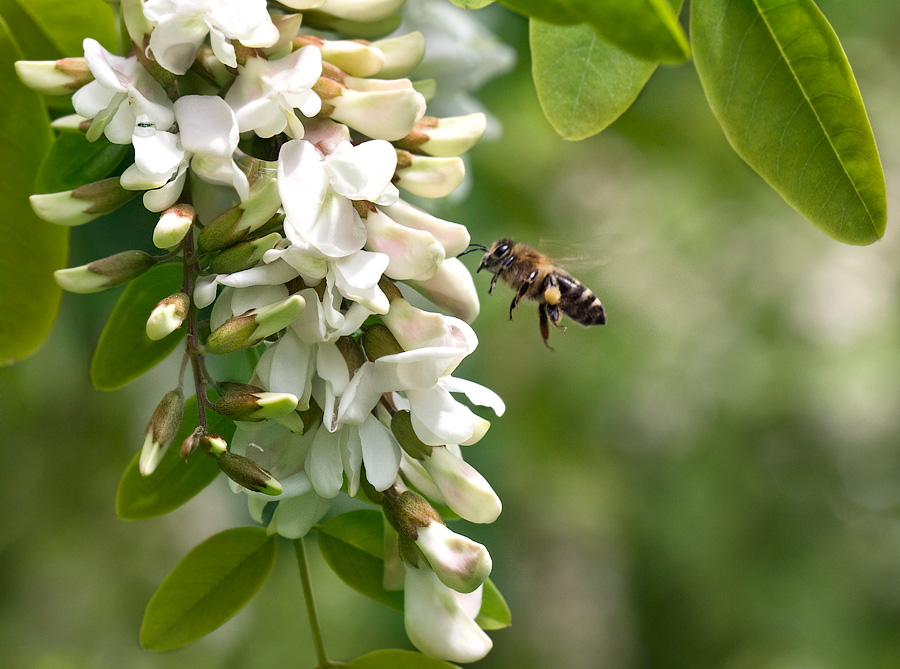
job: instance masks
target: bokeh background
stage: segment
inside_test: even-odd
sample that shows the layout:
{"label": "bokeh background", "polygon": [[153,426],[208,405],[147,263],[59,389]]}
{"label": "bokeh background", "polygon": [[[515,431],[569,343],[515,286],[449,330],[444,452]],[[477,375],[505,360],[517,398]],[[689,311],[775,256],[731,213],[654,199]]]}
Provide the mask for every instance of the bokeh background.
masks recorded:
{"label": "bokeh background", "polygon": [[[900,247],[895,216],[900,168],[900,5],[893,0],[819,1],[850,57],[878,141],[888,183],[890,221],[883,241],[867,248],[842,247],[806,223],[733,154],[709,111],[692,64],[660,68],[631,110],[603,134],[578,144],[559,140],[542,117],[531,82],[525,21],[500,9],[487,14],[497,34],[520,52],[514,71],[485,85],[476,95],[503,125],[502,135],[471,152],[469,196],[438,208],[438,215],[467,224],[478,243],[506,234],[577,259],[566,265],[602,298],[610,324],[550,333],[555,352],[544,349],[530,304],[507,321],[508,289],[487,296],[488,277],[477,275],[483,310],[475,325],[480,345],[458,374],[492,387],[506,400],[507,412],[467,455],[504,499],[504,512],[494,525],[457,528],[487,545],[494,559],[493,578],[513,609],[513,627],[493,634],[495,648],[479,668],[838,668],[900,667]],[[65,295],[58,322],[45,346],[30,359],[0,371],[0,443],[2,450],[0,561],[0,666],[48,669],[75,667],[310,667],[316,664],[291,545],[283,544],[272,578],[244,611],[217,632],[183,650],[151,655],[137,641],[143,608],[160,581],[192,546],[222,529],[250,522],[244,504],[221,479],[186,506],[165,518],[131,523],[115,518],[114,499],[118,479],[139,445],[156,400],[173,385],[178,361],[171,360],[123,390],[102,394],[89,384],[90,354],[117,296],[115,291],[88,296]],[[378,647],[408,647],[400,617],[348,589],[331,574],[313,548],[313,576],[329,654],[345,660]],[[153,221],[128,212],[72,231],[71,265],[125,249],[124,229],[136,249],[149,242]]]}

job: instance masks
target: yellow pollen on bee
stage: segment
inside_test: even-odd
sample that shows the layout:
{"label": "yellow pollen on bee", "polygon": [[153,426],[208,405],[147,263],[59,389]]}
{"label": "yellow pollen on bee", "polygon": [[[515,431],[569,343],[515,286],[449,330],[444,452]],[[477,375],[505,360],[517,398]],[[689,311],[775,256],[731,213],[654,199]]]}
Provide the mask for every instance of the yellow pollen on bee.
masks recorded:
{"label": "yellow pollen on bee", "polygon": [[558,287],[553,286],[546,289],[544,293],[544,298],[546,302],[552,306],[557,304],[559,302],[561,295],[560,291]]}

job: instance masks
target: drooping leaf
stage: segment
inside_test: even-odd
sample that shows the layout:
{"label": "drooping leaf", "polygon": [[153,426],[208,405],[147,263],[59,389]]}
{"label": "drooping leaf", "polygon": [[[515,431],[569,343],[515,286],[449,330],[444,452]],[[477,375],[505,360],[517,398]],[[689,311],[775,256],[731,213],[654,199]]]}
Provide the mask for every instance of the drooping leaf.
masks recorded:
{"label": "drooping leaf", "polygon": [[573,25],[582,23],[582,19],[570,11],[561,0],[500,0],[501,4],[513,11],[527,17],[556,25]]}
{"label": "drooping leaf", "polygon": [[121,295],[99,339],[91,364],[91,381],[98,390],[114,390],[137,378],[167,357],[178,345],[185,334],[184,328],[177,330],[161,340],[153,341],[146,334],[146,322],[152,310],[160,300],[180,290],[183,270],[179,263],[157,265],[132,281]]}
{"label": "drooping leaf", "polygon": [[35,193],[49,193],[70,190],[82,185],[106,178],[121,162],[129,150],[129,146],[110,143],[103,135],[96,142],[90,142],[81,134],[62,133],[56,137],[40,168],[35,185]]}
{"label": "drooping leaf", "polygon": [[30,23],[32,27],[26,28],[29,35],[39,31],[58,53],[35,55],[28,54],[29,59],[56,59],[62,57],[84,56],[82,42],[85,37],[94,38],[108,50],[118,54],[119,48],[115,15],[110,5],[102,0],[1,0],[0,11],[10,9],[18,24],[26,25]]}
{"label": "drooping leaf", "polygon": [[837,36],[812,0],[755,0],[751,2],[728,0],[695,0],[692,5],[691,29],[697,70],[711,107],[734,150],[790,204],[816,226],[839,241],[860,245],[874,242],[883,235],[886,221],[886,194],[884,177],[874,138],[856,82]]}
{"label": "drooping leaf", "polygon": [[277,535],[268,535],[262,527],[241,527],[224,531],[208,539],[190,551],[164,580],[147,605],[140,631],[140,643],[145,649],[157,651],[169,650],[186,645],[216,629],[238,612],[265,583],[273,567],[277,551]]}
{"label": "drooping leaf", "polygon": [[492,581],[488,579],[483,585],[482,606],[478,615],[476,618],[476,622],[482,629],[491,630],[503,629],[511,625],[511,612],[505,600]]}
{"label": "drooping leaf", "polygon": [[[563,4],[574,14],[593,27],[600,36],[621,49],[639,58],[655,62],[678,63],[690,58],[690,48],[686,37],[678,22],[676,12],[672,10],[676,3],[669,3],[665,0],[563,0]],[[676,9],[681,7],[679,2]]]}
{"label": "drooping leaf", "polygon": [[22,56],[5,23],[0,18],[0,89],[5,95],[0,109],[0,128],[4,138],[0,142],[0,163],[6,166],[0,185],[0,281],[0,364],[22,359],[36,351],[49,333],[59,307],[61,292],[53,277],[53,271],[64,267],[68,251],[68,229],[42,221],[33,212],[28,200],[43,156],[53,141],[47,111],[37,94],[23,86],[17,79],[13,63]]}
{"label": "drooping leaf", "polygon": [[581,140],[605,129],[630,107],[656,68],[658,64],[636,58],[600,38],[590,26],[584,24],[573,26],[558,26],[532,19],[530,23],[530,39],[533,77],[539,100],[545,115],[556,132],[566,140]]}
{"label": "drooping leaf", "polygon": [[333,516],[318,527],[318,544],[324,558],[335,573],[348,585],[362,594],[397,611],[403,611],[403,591],[388,591],[384,589],[383,582],[384,569],[382,513],[374,510],[357,510]]}
{"label": "drooping leaf", "polygon": [[[336,574],[348,585],[362,594],[395,610],[403,612],[404,606],[403,591],[386,591],[383,586],[384,564],[383,523],[381,511],[363,509],[340,514],[329,519],[317,527],[319,548],[325,560]],[[492,630],[504,628],[511,624],[511,615],[505,600],[491,581],[487,580],[484,585],[482,607],[476,621],[483,629]]]}
{"label": "drooping leaf", "polygon": [[[213,481],[221,471],[215,460],[198,449],[185,461],[180,456],[181,444],[198,424],[196,397],[190,397],[185,403],[183,420],[173,443],[151,475],[145,477],[140,474],[139,465],[140,451],[136,453],[126,469],[120,481],[116,497],[116,515],[124,520],[136,520],[159,516],[175,510],[195,496]],[[233,421],[208,412],[210,431],[220,435],[228,442],[233,437],[235,426]]]}
{"label": "drooping leaf", "polygon": [[458,666],[413,651],[393,649],[385,649],[372,652],[351,661],[347,666],[351,669],[451,669]]}

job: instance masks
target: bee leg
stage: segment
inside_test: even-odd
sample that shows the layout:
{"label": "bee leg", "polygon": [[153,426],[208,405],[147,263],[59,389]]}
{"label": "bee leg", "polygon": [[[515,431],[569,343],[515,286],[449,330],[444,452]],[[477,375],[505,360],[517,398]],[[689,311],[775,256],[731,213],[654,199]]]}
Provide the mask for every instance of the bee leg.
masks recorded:
{"label": "bee leg", "polygon": [[549,322],[546,303],[542,303],[538,309],[539,316],[540,330],[545,346],[551,351],[555,350],[549,344]]}
{"label": "bee leg", "polygon": [[496,285],[497,282],[499,277],[499,272],[495,274],[494,273],[488,292],[490,295],[492,291]]}
{"label": "bee leg", "polygon": [[560,311],[558,305],[547,305],[547,313],[550,321],[556,328],[561,330],[564,332],[567,328],[564,326],[560,326],[559,324],[561,316]]}
{"label": "bee leg", "polygon": [[536,270],[530,273],[525,282],[521,285],[511,303],[509,313],[510,321],[513,317],[513,311],[518,308],[518,304],[520,300],[530,288],[534,279],[537,274]]}

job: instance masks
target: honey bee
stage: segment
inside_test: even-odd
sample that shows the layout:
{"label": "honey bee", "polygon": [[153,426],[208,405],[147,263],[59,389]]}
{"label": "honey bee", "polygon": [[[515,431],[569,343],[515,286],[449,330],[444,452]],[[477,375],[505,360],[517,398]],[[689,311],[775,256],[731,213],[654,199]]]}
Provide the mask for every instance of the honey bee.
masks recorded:
{"label": "honey bee", "polygon": [[522,297],[538,302],[540,330],[545,346],[551,350],[549,343],[549,322],[559,329],[566,330],[559,325],[561,311],[577,322],[587,326],[606,324],[606,316],[602,304],[592,291],[568,273],[558,267],[545,255],[527,244],[514,242],[511,238],[500,238],[488,248],[477,247],[486,252],[476,271],[487,270],[493,274],[489,294],[501,277],[516,293],[510,305],[510,321]]}

